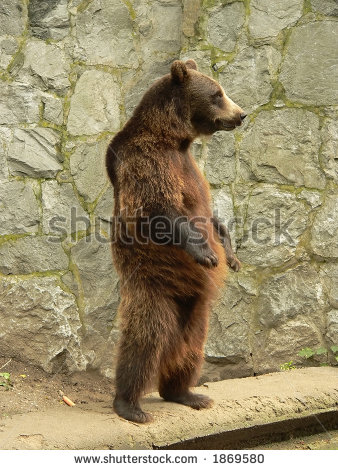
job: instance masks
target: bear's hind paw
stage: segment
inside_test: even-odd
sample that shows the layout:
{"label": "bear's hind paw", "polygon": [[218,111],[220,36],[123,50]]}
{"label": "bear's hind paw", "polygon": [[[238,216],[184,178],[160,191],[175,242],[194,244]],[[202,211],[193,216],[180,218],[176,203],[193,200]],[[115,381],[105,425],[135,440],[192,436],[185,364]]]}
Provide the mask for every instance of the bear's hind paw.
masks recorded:
{"label": "bear's hind paw", "polygon": [[179,403],[197,410],[201,409],[210,408],[213,406],[214,401],[206,395],[196,394],[189,392],[181,395],[169,397],[164,397],[165,400],[174,402]]}
{"label": "bear's hind paw", "polygon": [[148,423],[153,421],[152,415],[143,411],[140,407],[133,404],[125,400],[119,398],[115,398],[113,405],[115,412],[121,417],[127,420],[143,424]]}

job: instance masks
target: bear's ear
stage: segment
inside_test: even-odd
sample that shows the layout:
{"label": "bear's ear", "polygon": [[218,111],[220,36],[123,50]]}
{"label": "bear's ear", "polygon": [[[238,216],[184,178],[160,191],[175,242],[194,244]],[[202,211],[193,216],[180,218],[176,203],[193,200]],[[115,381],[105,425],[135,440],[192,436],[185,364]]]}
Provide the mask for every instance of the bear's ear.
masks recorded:
{"label": "bear's ear", "polygon": [[196,71],[198,70],[197,65],[195,61],[196,60],[190,59],[188,59],[185,63],[187,68],[190,69],[196,70]]}
{"label": "bear's ear", "polygon": [[186,64],[183,61],[179,60],[175,60],[172,65],[171,68],[171,76],[173,80],[177,83],[182,83],[186,80],[188,76],[188,72]]}

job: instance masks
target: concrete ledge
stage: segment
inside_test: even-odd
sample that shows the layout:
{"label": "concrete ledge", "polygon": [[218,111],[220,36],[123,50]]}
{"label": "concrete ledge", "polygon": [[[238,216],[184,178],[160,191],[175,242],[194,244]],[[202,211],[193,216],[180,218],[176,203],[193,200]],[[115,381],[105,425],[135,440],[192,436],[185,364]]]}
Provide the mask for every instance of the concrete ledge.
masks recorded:
{"label": "concrete ledge", "polygon": [[152,413],[155,421],[146,425],[138,425],[119,418],[112,411],[109,403],[97,404],[91,409],[83,409],[80,405],[73,408],[61,407],[39,412],[30,413],[31,419],[27,421],[27,415],[15,415],[0,422],[0,449],[190,449],[222,449],[247,447],[260,437],[278,433],[308,428],[316,432],[338,427],[338,369],[328,367],[293,370],[261,376],[210,383],[198,388],[199,392],[207,394],[215,400],[213,409],[198,411],[176,404],[165,402],[155,393],[146,396],[142,404],[144,409]]}
{"label": "concrete ledge", "polygon": [[261,445],[284,441],[295,437],[311,435],[325,432],[330,437],[329,430],[338,429],[338,412],[336,408],[331,410],[315,414],[296,416],[292,418],[279,420],[272,422],[263,424],[259,424],[230,430],[222,431],[216,434],[208,435],[175,443],[170,445],[159,447],[154,446],[154,448],[161,449],[177,450],[206,449],[211,450],[215,449],[222,450],[231,449],[231,450],[252,448]]}

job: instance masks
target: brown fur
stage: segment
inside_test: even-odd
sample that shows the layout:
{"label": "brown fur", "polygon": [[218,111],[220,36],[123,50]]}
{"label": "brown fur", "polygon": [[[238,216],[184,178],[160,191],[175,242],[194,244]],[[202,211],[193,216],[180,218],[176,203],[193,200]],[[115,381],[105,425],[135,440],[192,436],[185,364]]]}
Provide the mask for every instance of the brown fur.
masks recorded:
{"label": "brown fur", "polygon": [[[195,62],[191,60],[186,62],[174,61],[170,74],[156,81],[144,96],[131,118],[110,143],[107,153],[107,170],[115,191],[113,259],[121,281],[121,302],[118,310],[121,320],[121,338],[116,376],[116,395],[113,408],[124,418],[140,422],[150,421],[150,416],[142,411],[138,400],[155,374],[158,378],[160,395],[164,398],[198,408],[211,406],[211,400],[206,397],[192,394],[188,389],[196,382],[203,357],[203,348],[206,337],[210,304],[227,274],[226,245],[231,259],[239,263],[232,251],[229,239],[224,244],[224,233],[218,228],[224,226],[212,220],[209,186],[191,155],[188,147],[198,134],[211,134],[217,130],[228,130],[240,125],[242,110],[229,99],[215,81],[198,72]],[[207,220],[195,224],[207,241],[201,249],[188,243],[178,246],[173,243],[174,237],[165,245],[153,242],[141,243],[136,241],[141,216],[162,216],[171,220],[184,215],[189,221],[199,215]],[[134,237],[132,243],[125,244],[126,237]]]}

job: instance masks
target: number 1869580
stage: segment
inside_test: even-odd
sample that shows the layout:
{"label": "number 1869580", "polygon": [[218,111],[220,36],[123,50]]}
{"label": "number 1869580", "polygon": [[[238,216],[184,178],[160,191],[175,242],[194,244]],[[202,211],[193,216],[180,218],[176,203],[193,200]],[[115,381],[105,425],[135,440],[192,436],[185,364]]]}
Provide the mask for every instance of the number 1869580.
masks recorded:
{"label": "number 1869580", "polygon": [[223,454],[213,454],[213,463],[225,463],[230,464],[235,463],[249,463],[247,464],[254,463],[264,463],[264,455],[262,454],[254,454],[256,453],[250,454],[245,453],[241,454],[225,454],[221,453]]}

